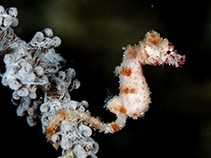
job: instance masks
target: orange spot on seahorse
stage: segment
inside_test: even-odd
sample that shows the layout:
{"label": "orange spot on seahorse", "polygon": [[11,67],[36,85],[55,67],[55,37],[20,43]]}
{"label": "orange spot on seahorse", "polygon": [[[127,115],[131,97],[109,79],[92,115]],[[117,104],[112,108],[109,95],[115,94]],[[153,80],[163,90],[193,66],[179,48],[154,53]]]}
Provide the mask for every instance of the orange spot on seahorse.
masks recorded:
{"label": "orange spot on seahorse", "polygon": [[92,124],[95,130],[97,130],[99,126],[100,125],[94,123]]}
{"label": "orange spot on seahorse", "polygon": [[127,112],[127,108],[126,110],[122,105],[115,105],[109,108],[109,110],[113,111],[111,110],[122,113],[126,113]]}
{"label": "orange spot on seahorse", "polygon": [[120,128],[116,123],[112,123],[111,125],[113,129],[115,132],[120,130]]}
{"label": "orange spot on seahorse", "polygon": [[130,93],[135,93],[135,88],[131,88],[130,91]]}
{"label": "orange spot on seahorse", "polygon": [[121,106],[120,110],[118,110],[122,113],[126,113],[128,111],[123,107]]}
{"label": "orange spot on seahorse", "polygon": [[135,90],[135,88],[131,88],[125,87],[127,88],[120,88],[121,93],[127,94],[130,93],[135,93],[136,88]]}
{"label": "orange spot on seahorse", "polygon": [[147,40],[153,44],[156,45],[163,40],[155,33],[151,33],[149,37],[145,39]]}
{"label": "orange spot on seahorse", "polygon": [[124,67],[121,68],[120,73],[121,74],[129,77],[130,76],[132,72],[130,68],[124,66]]}
{"label": "orange spot on seahorse", "polygon": [[127,57],[130,58],[136,58],[138,53],[137,52],[137,51],[133,49],[129,49],[128,54],[127,52]]}
{"label": "orange spot on seahorse", "polygon": [[123,91],[123,93],[128,94],[129,90],[129,88],[125,88],[121,91]]}

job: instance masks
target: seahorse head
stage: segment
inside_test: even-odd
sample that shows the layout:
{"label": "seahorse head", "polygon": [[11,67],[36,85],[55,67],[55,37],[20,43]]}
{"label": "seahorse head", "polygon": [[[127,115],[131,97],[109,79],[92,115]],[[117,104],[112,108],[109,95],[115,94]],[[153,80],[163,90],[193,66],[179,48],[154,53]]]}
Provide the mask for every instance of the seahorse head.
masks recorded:
{"label": "seahorse head", "polygon": [[183,64],[185,61],[185,56],[179,55],[174,48],[174,47],[166,38],[164,39],[160,37],[160,34],[155,31],[151,31],[146,33],[145,38],[142,42],[141,40],[142,46],[144,48],[144,52],[145,64],[154,65],[160,65],[167,64],[172,65],[177,67],[183,65]]}

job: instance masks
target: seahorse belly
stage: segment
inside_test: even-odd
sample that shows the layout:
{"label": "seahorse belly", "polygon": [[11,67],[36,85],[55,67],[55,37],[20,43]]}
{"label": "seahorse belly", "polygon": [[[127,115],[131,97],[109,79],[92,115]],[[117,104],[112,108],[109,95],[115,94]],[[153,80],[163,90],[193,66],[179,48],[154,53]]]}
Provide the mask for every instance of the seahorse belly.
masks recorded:
{"label": "seahorse belly", "polygon": [[116,70],[119,75],[120,81],[120,94],[112,99],[108,102],[108,106],[109,110],[117,115],[120,113],[123,113],[130,117],[137,118],[140,116],[144,115],[144,113],[148,108],[151,101],[150,100],[150,92],[144,77],[143,74],[142,66],[140,62],[140,56],[136,56],[136,58],[127,58],[129,51],[125,51],[125,57],[121,65],[122,66],[117,67]]}

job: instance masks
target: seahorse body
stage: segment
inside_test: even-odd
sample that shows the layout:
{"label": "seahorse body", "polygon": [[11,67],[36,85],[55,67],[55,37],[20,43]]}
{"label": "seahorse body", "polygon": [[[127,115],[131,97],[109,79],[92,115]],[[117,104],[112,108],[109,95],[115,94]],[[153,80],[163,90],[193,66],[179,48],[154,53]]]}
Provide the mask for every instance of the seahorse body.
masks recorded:
{"label": "seahorse body", "polygon": [[125,48],[124,57],[121,65],[117,67],[115,71],[118,76],[119,74],[120,82],[120,91],[119,95],[114,97],[109,101],[108,100],[107,106],[110,111],[114,113],[118,116],[120,114],[124,114],[135,119],[139,117],[144,115],[144,114],[148,109],[151,102],[150,93],[149,89],[144,76],[142,66],[147,64],[148,65],[158,65],[167,64],[172,65],[177,67],[182,65],[185,60],[185,56],[180,56],[182,55],[177,54],[173,47],[167,39],[162,39],[158,33],[154,31],[146,33],[144,40],[139,42],[139,44],[134,46],[129,46]]}

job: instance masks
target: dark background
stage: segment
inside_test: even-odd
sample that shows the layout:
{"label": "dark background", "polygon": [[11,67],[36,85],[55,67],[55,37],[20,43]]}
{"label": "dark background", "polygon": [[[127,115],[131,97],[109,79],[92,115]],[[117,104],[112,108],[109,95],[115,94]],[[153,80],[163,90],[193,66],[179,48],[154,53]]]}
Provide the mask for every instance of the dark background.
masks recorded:
{"label": "dark background", "polygon": [[[63,41],[61,46],[56,50],[68,61],[67,66],[75,69],[77,73],[77,77],[81,82],[81,87],[77,90],[71,92],[72,99],[80,101],[85,99],[89,102],[92,115],[101,117],[104,121],[111,121],[115,119],[114,115],[104,108],[104,101],[108,96],[112,96],[118,93],[118,78],[114,76],[113,69],[120,64],[122,57],[122,52],[121,47],[137,43],[144,35],[148,31],[153,29],[159,32],[162,37],[167,37],[175,46],[179,54],[186,54],[186,64],[182,68],[178,68],[167,66],[158,67],[150,66],[144,66],[145,75],[151,91],[152,103],[149,110],[144,117],[137,120],[128,119],[126,127],[113,135],[94,132],[93,139],[99,143],[100,149],[97,155],[100,158],[108,157],[113,158],[140,157],[144,158],[153,157],[172,157],[211,158],[211,72],[210,68],[211,48],[211,2],[207,1],[182,1],[174,0],[170,1],[146,0],[47,0],[43,1],[35,0],[0,0],[0,3],[6,8],[13,6],[18,8],[19,14],[19,25],[15,29],[16,34],[24,40],[29,41],[37,31],[49,27],[53,29],[55,35],[58,35]],[[6,87],[1,86],[0,90],[1,98],[1,155],[6,155],[10,158],[53,158],[60,155],[60,151],[56,151],[46,139],[42,132],[41,123],[34,127],[29,127],[24,117],[16,117],[16,108],[10,101],[12,92]]]}

